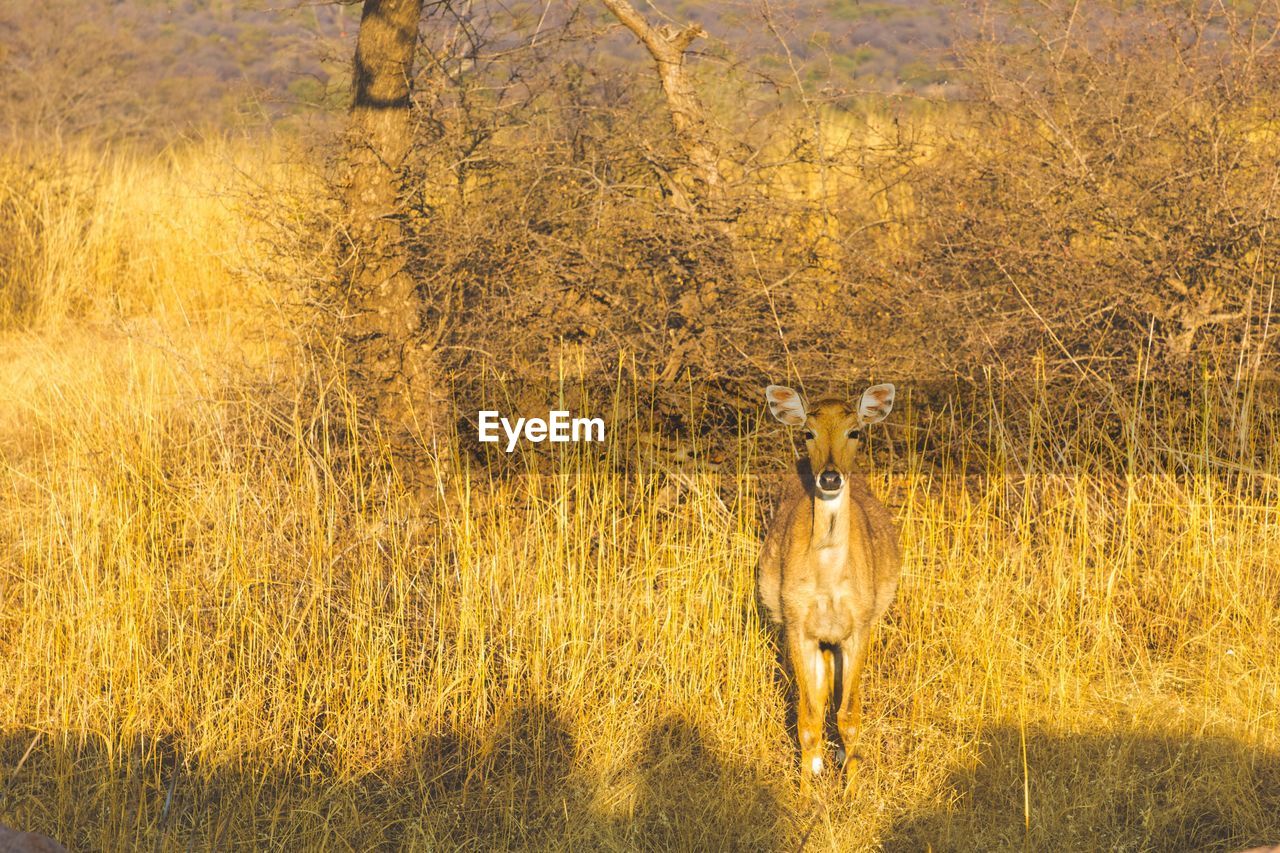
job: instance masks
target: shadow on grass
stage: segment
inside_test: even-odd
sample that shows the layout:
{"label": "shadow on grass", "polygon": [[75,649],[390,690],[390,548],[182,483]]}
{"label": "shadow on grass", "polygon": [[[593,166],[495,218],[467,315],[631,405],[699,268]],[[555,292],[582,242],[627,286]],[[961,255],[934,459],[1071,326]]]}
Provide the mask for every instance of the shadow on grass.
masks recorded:
{"label": "shadow on grass", "polygon": [[[97,740],[16,732],[0,737],[0,823],[50,834],[74,850],[340,849],[510,850],[514,849],[795,850],[799,827],[762,780],[760,768],[710,749],[699,728],[680,716],[657,719],[640,737],[640,746],[617,777],[604,780],[555,708],[532,701],[499,716],[490,733],[477,739],[449,734],[422,740],[395,769],[340,779],[318,762],[290,773],[254,766],[206,768],[187,760],[168,742],[142,739],[127,749],[111,751]],[[955,768],[929,802],[902,816],[879,841],[886,851],[1054,850],[1235,851],[1280,839],[1280,757],[1225,738],[1138,734],[1059,735],[1031,728],[1024,739],[1016,726],[988,730],[974,764]]]}
{"label": "shadow on grass", "polygon": [[1233,739],[1117,732],[1094,735],[1057,735],[1034,729],[1026,730],[1024,774],[1024,740],[1019,728],[1004,726],[986,732],[976,765],[956,769],[934,802],[951,805],[916,812],[901,820],[883,841],[885,851],[1058,850],[1233,851],[1280,839],[1280,755],[1256,750]]}
{"label": "shadow on grass", "polygon": [[752,777],[749,768],[727,765],[706,748],[700,731],[686,721],[672,717],[658,723],[650,732],[639,760],[640,784],[631,840],[647,849],[670,850],[778,849],[782,843],[779,806],[767,788]]}
{"label": "shadow on grass", "polygon": [[572,732],[553,708],[537,702],[516,706],[486,739],[466,739],[453,734],[426,739],[394,770],[343,780],[319,767],[287,773],[245,767],[206,769],[187,761],[166,741],[138,741],[130,749],[111,751],[98,740],[17,732],[0,738],[0,823],[49,833],[73,850],[340,849],[494,850],[499,849],[777,849],[787,830],[774,799],[749,766],[724,761],[709,750],[697,728],[679,717],[659,720],[649,731],[624,783],[605,788],[586,772]]}

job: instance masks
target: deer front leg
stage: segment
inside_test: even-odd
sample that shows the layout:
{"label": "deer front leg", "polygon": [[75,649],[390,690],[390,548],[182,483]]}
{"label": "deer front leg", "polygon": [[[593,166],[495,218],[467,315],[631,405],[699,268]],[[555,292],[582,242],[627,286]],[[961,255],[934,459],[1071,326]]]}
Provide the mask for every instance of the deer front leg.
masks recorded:
{"label": "deer front leg", "polygon": [[860,684],[870,645],[870,628],[858,628],[851,637],[841,644],[841,679],[843,692],[837,712],[837,723],[845,753],[846,791],[851,790],[854,784],[858,761],[855,745],[861,727],[861,705]]}
{"label": "deer front leg", "polygon": [[798,689],[798,704],[797,727],[801,753],[801,791],[807,793],[810,783],[823,769],[823,731],[829,691],[826,665],[818,642],[803,636],[801,632],[792,630],[788,636],[789,654]]}

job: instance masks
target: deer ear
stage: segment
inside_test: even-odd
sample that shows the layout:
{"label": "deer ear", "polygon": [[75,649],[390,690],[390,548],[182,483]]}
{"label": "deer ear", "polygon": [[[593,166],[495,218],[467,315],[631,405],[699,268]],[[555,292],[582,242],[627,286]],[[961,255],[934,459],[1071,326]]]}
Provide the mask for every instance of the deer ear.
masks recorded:
{"label": "deer ear", "polygon": [[780,422],[789,426],[799,426],[804,424],[807,418],[807,413],[803,400],[799,394],[791,388],[783,386],[771,385],[766,388],[765,394],[771,414]]}
{"label": "deer ear", "polygon": [[895,395],[895,386],[886,383],[869,387],[864,393],[859,404],[858,414],[861,425],[870,425],[883,420],[891,411]]}

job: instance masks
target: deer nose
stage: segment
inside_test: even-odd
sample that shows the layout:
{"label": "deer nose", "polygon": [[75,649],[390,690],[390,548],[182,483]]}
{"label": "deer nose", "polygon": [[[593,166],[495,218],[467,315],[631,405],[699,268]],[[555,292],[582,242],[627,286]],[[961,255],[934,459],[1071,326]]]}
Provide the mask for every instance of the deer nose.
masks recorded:
{"label": "deer nose", "polygon": [[830,469],[822,471],[818,479],[818,484],[821,489],[825,491],[836,491],[840,489],[842,484],[842,478],[840,472]]}

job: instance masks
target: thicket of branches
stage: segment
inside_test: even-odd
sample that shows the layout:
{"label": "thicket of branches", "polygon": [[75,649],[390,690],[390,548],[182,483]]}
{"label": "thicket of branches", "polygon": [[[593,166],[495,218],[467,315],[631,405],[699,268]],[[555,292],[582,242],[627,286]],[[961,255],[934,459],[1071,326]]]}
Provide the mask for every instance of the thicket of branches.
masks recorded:
{"label": "thicket of branches", "polygon": [[[705,380],[752,399],[764,378],[970,375],[992,362],[1017,374],[1041,352],[1057,370],[1130,370],[1144,353],[1165,372],[1183,373],[1206,358],[1263,370],[1274,353],[1275,203],[1280,180],[1280,57],[1276,34],[1280,4],[1271,0],[1246,7],[1221,3],[1120,5],[1059,2],[977,14],[966,32],[987,24],[984,36],[962,45],[962,67],[950,74],[967,97],[945,101],[856,96],[820,81],[786,10],[762,4],[752,20],[771,51],[742,56],[713,32],[691,44],[688,62],[725,185],[714,205],[689,205],[688,164],[651,62],[635,38],[594,1],[552,10],[441,2],[428,5],[415,88],[413,149],[404,194],[411,269],[427,305],[426,340],[448,372],[474,375],[478,361],[511,375],[613,374],[621,363],[645,376]],[[145,121],[146,111],[111,81],[128,68],[124,58],[85,66],[92,38],[59,38],[68,11],[60,3],[38,30],[27,27],[3,50],[9,112],[33,117],[73,135],[114,112],[123,126]],[[312,222],[313,231],[289,246],[319,259],[332,243],[325,222]],[[22,208],[30,175],[6,178],[0,217]],[[31,251],[18,239],[0,240],[13,271],[30,264]],[[103,55],[152,61],[127,39]],[[93,37],[114,44],[115,31],[100,28]]]}
{"label": "thicket of branches", "polygon": [[1074,4],[1027,17],[1012,33],[990,33],[963,51],[973,98],[963,121],[947,134],[936,156],[914,177],[920,206],[919,274],[931,287],[953,294],[958,313],[981,321],[981,334],[1002,359],[1015,362],[1027,348],[1044,346],[1060,358],[1100,359],[1126,369],[1143,349],[1170,368],[1183,368],[1204,355],[1245,355],[1254,361],[1275,348],[1264,341],[1273,309],[1278,261],[1275,245],[1280,169],[1280,72],[1276,3],[1256,4],[1249,15],[1217,3],[1198,8],[1170,4],[1148,9],[1101,8],[1101,4]]}
{"label": "thicket of branches", "polygon": [[[1258,363],[1275,348],[1269,324],[1277,266],[1271,238],[1279,173],[1276,5],[1263,3],[1245,17],[1220,6],[1190,9],[1184,4],[1112,9],[1067,3],[1000,20],[999,30],[965,45],[962,78],[971,97],[961,104],[870,102],[806,87],[798,69],[765,75],[712,39],[690,60],[726,181],[722,200],[694,211],[679,203],[685,163],[650,63],[617,61],[635,46],[627,33],[587,5],[545,31],[436,5],[427,21],[415,106],[417,132],[405,210],[414,267],[432,316],[427,326],[447,369],[467,373],[480,361],[510,375],[609,374],[621,363],[662,379],[689,377],[721,384],[729,397],[754,395],[760,380],[795,375],[971,375],[987,363],[1024,373],[1038,352],[1066,371],[1133,368],[1140,353],[1176,374],[1205,358]],[[760,24],[786,56],[787,23],[765,6]]]}

